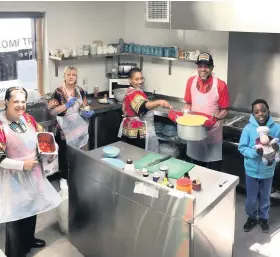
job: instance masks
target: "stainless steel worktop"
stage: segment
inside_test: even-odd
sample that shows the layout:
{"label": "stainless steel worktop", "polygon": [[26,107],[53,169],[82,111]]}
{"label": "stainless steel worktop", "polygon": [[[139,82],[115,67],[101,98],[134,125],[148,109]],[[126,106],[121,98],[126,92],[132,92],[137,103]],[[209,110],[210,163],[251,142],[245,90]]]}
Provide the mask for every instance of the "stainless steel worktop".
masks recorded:
{"label": "stainless steel worktop", "polygon": [[[196,166],[190,172],[191,177],[199,177],[202,182],[202,188],[200,192],[193,191],[192,195],[187,194],[151,181],[151,178],[144,178],[139,171],[125,172],[107,164],[100,160],[102,156],[102,148],[97,149],[87,152],[69,146],[67,150],[69,154],[69,214],[70,242],[83,254],[89,257],[100,256],[109,257],[113,256],[123,257],[157,256],[168,257],[172,256],[183,257],[232,257],[232,249],[234,242],[235,204],[235,188],[238,182],[237,177]],[[113,144],[122,150],[118,158],[124,161],[129,158],[136,160],[144,156],[147,152],[136,147],[120,142]],[[147,191],[141,193],[135,193],[135,187],[142,185]],[[157,196],[152,196],[146,192],[157,192]],[[222,187],[218,186],[221,181],[227,181]],[[105,247],[109,241],[110,247]]]}
{"label": "stainless steel worktop", "polygon": [[[201,218],[211,210],[217,203],[221,199],[230,191],[237,186],[240,178],[228,174],[207,169],[199,166],[195,166],[189,173],[191,178],[199,177],[202,182],[202,190],[198,192],[199,191],[193,191],[192,194],[196,199],[196,209],[195,218]],[[137,160],[143,157],[147,152],[147,151],[120,141],[110,145],[117,146],[121,150],[118,159],[119,159],[125,162],[128,159]],[[97,148],[97,149],[87,152],[87,154],[97,160],[101,160],[103,156],[102,148]],[[142,179],[149,180],[153,184],[158,185],[160,184],[152,182],[152,176],[146,179],[143,178],[141,172],[135,172],[135,176]],[[219,185],[222,181],[227,181],[221,188]],[[171,179],[171,182],[176,186],[176,180]]]}

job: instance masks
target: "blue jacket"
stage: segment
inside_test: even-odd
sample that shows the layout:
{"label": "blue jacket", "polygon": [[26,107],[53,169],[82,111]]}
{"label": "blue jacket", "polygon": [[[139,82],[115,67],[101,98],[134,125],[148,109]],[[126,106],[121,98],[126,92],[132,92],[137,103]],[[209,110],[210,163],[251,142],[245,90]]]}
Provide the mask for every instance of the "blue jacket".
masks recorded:
{"label": "blue jacket", "polygon": [[[270,167],[262,163],[261,157],[257,154],[256,149],[253,149],[253,147],[256,143],[256,140],[259,136],[257,132],[257,128],[259,125],[253,115],[251,115],[249,120],[249,124],[246,125],[243,130],[241,136],[238,149],[244,157],[244,161],[245,171],[248,176],[262,179],[269,178],[273,177],[276,163],[275,162]],[[275,124],[273,120],[270,116],[266,125],[270,130],[269,136],[275,137],[280,139],[280,125],[276,123]]]}

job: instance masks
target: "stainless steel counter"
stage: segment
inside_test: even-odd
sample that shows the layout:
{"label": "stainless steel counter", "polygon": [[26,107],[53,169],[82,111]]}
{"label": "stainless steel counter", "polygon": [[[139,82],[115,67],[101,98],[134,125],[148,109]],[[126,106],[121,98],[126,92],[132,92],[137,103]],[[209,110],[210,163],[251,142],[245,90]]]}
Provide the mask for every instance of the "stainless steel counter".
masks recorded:
{"label": "stainless steel counter", "polygon": [[[200,192],[193,191],[192,196],[153,182],[150,178],[143,178],[139,172],[127,173],[99,160],[102,158],[102,147],[88,152],[84,152],[75,148],[69,147],[69,170],[70,238],[71,242],[84,255],[90,257],[100,256],[105,257],[139,257],[145,256],[168,257],[172,256],[181,257],[232,257],[232,249],[234,241],[235,207],[235,188],[238,183],[238,177],[233,176],[196,166],[190,172],[191,177],[199,177],[202,182],[202,188]],[[119,158],[124,161],[129,158],[138,159],[147,153],[143,150],[121,142],[113,144],[121,149]],[[158,198],[134,193],[134,186],[140,182],[159,191]],[[223,181],[227,181],[221,188],[219,184]],[[105,246],[110,243],[110,247]]]}
{"label": "stainless steel counter", "polygon": [[[199,166],[195,166],[189,173],[191,178],[199,177],[202,183],[203,190],[199,191],[193,191],[191,195],[195,197],[196,211],[194,217],[197,218],[201,218],[211,210],[214,206],[215,202],[219,201],[222,198],[230,191],[237,186],[239,181],[238,177],[228,174],[207,169]],[[125,162],[128,159],[137,160],[143,157],[148,152],[140,148],[125,143],[120,141],[110,145],[117,147],[121,150],[120,154],[117,158]],[[99,161],[104,157],[103,154],[102,148],[97,148],[97,149],[87,152],[88,155],[95,159]],[[152,176],[150,176],[146,179],[142,176],[141,172],[136,172],[132,175],[140,179],[143,179],[155,185],[159,186],[159,184],[152,181]],[[219,184],[224,181],[228,182],[220,188]],[[176,180],[171,179],[171,182],[176,186]],[[109,164],[103,162],[107,165]]]}

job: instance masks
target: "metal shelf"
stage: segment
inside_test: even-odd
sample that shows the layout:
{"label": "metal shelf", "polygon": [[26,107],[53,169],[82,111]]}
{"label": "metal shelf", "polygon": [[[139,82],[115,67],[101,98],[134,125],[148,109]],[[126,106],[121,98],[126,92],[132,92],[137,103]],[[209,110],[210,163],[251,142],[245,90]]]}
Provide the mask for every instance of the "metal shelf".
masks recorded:
{"label": "metal shelf", "polygon": [[143,67],[143,61],[144,57],[149,57],[155,59],[159,59],[168,61],[168,72],[170,76],[172,73],[172,62],[175,61],[187,62],[191,63],[195,63],[195,60],[189,60],[177,58],[168,57],[164,57],[149,55],[138,54],[132,53],[118,53],[114,54],[105,54],[81,56],[74,57],[60,58],[62,57],[51,56],[48,58],[55,62],[55,75],[57,78],[58,74],[58,69],[59,63],[64,61],[79,60],[90,60],[98,58],[105,57],[105,58],[117,56],[118,58],[121,56],[135,56],[140,58],[140,68],[142,71]]}
{"label": "metal shelf", "polygon": [[61,61],[78,60],[89,60],[97,58],[104,57],[118,56],[121,54],[101,54],[97,55],[92,55],[80,56],[63,58],[54,56],[52,56],[48,57],[52,60],[57,61]]}

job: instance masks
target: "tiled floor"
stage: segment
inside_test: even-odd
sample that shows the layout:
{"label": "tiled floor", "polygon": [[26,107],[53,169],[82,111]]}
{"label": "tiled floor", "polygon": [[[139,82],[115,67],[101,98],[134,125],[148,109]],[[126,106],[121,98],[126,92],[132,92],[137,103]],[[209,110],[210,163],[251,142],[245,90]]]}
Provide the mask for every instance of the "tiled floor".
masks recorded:
{"label": "tiled floor", "polygon": [[[260,227],[255,228],[255,229],[248,233],[243,232],[243,226],[247,218],[244,211],[245,194],[237,194],[236,209],[236,215],[235,236],[234,257],[280,257],[280,252],[279,248],[280,240],[280,201],[272,201],[272,205],[270,211],[270,220],[269,220],[271,231],[267,234],[262,233]],[[249,249],[254,246],[255,251]]]}
{"label": "tiled floor", "polygon": [[[271,230],[269,234],[262,234],[259,226],[249,233],[244,233],[242,228],[244,223],[246,220],[246,216],[244,212],[244,202],[245,196],[243,194],[237,193],[236,212],[236,231],[235,238],[234,257],[280,257],[279,249],[280,239],[280,203],[273,204],[271,208],[271,216],[270,220]],[[43,214],[38,217],[37,228],[36,227],[37,234],[36,236],[47,241],[47,247],[42,250],[32,250],[28,257],[34,256],[35,257],[83,257],[73,245],[68,241],[67,237],[60,232],[57,222],[56,214],[55,210],[50,212]],[[0,249],[4,249],[4,226],[0,224]],[[255,246],[255,250],[249,250],[254,244]]]}

